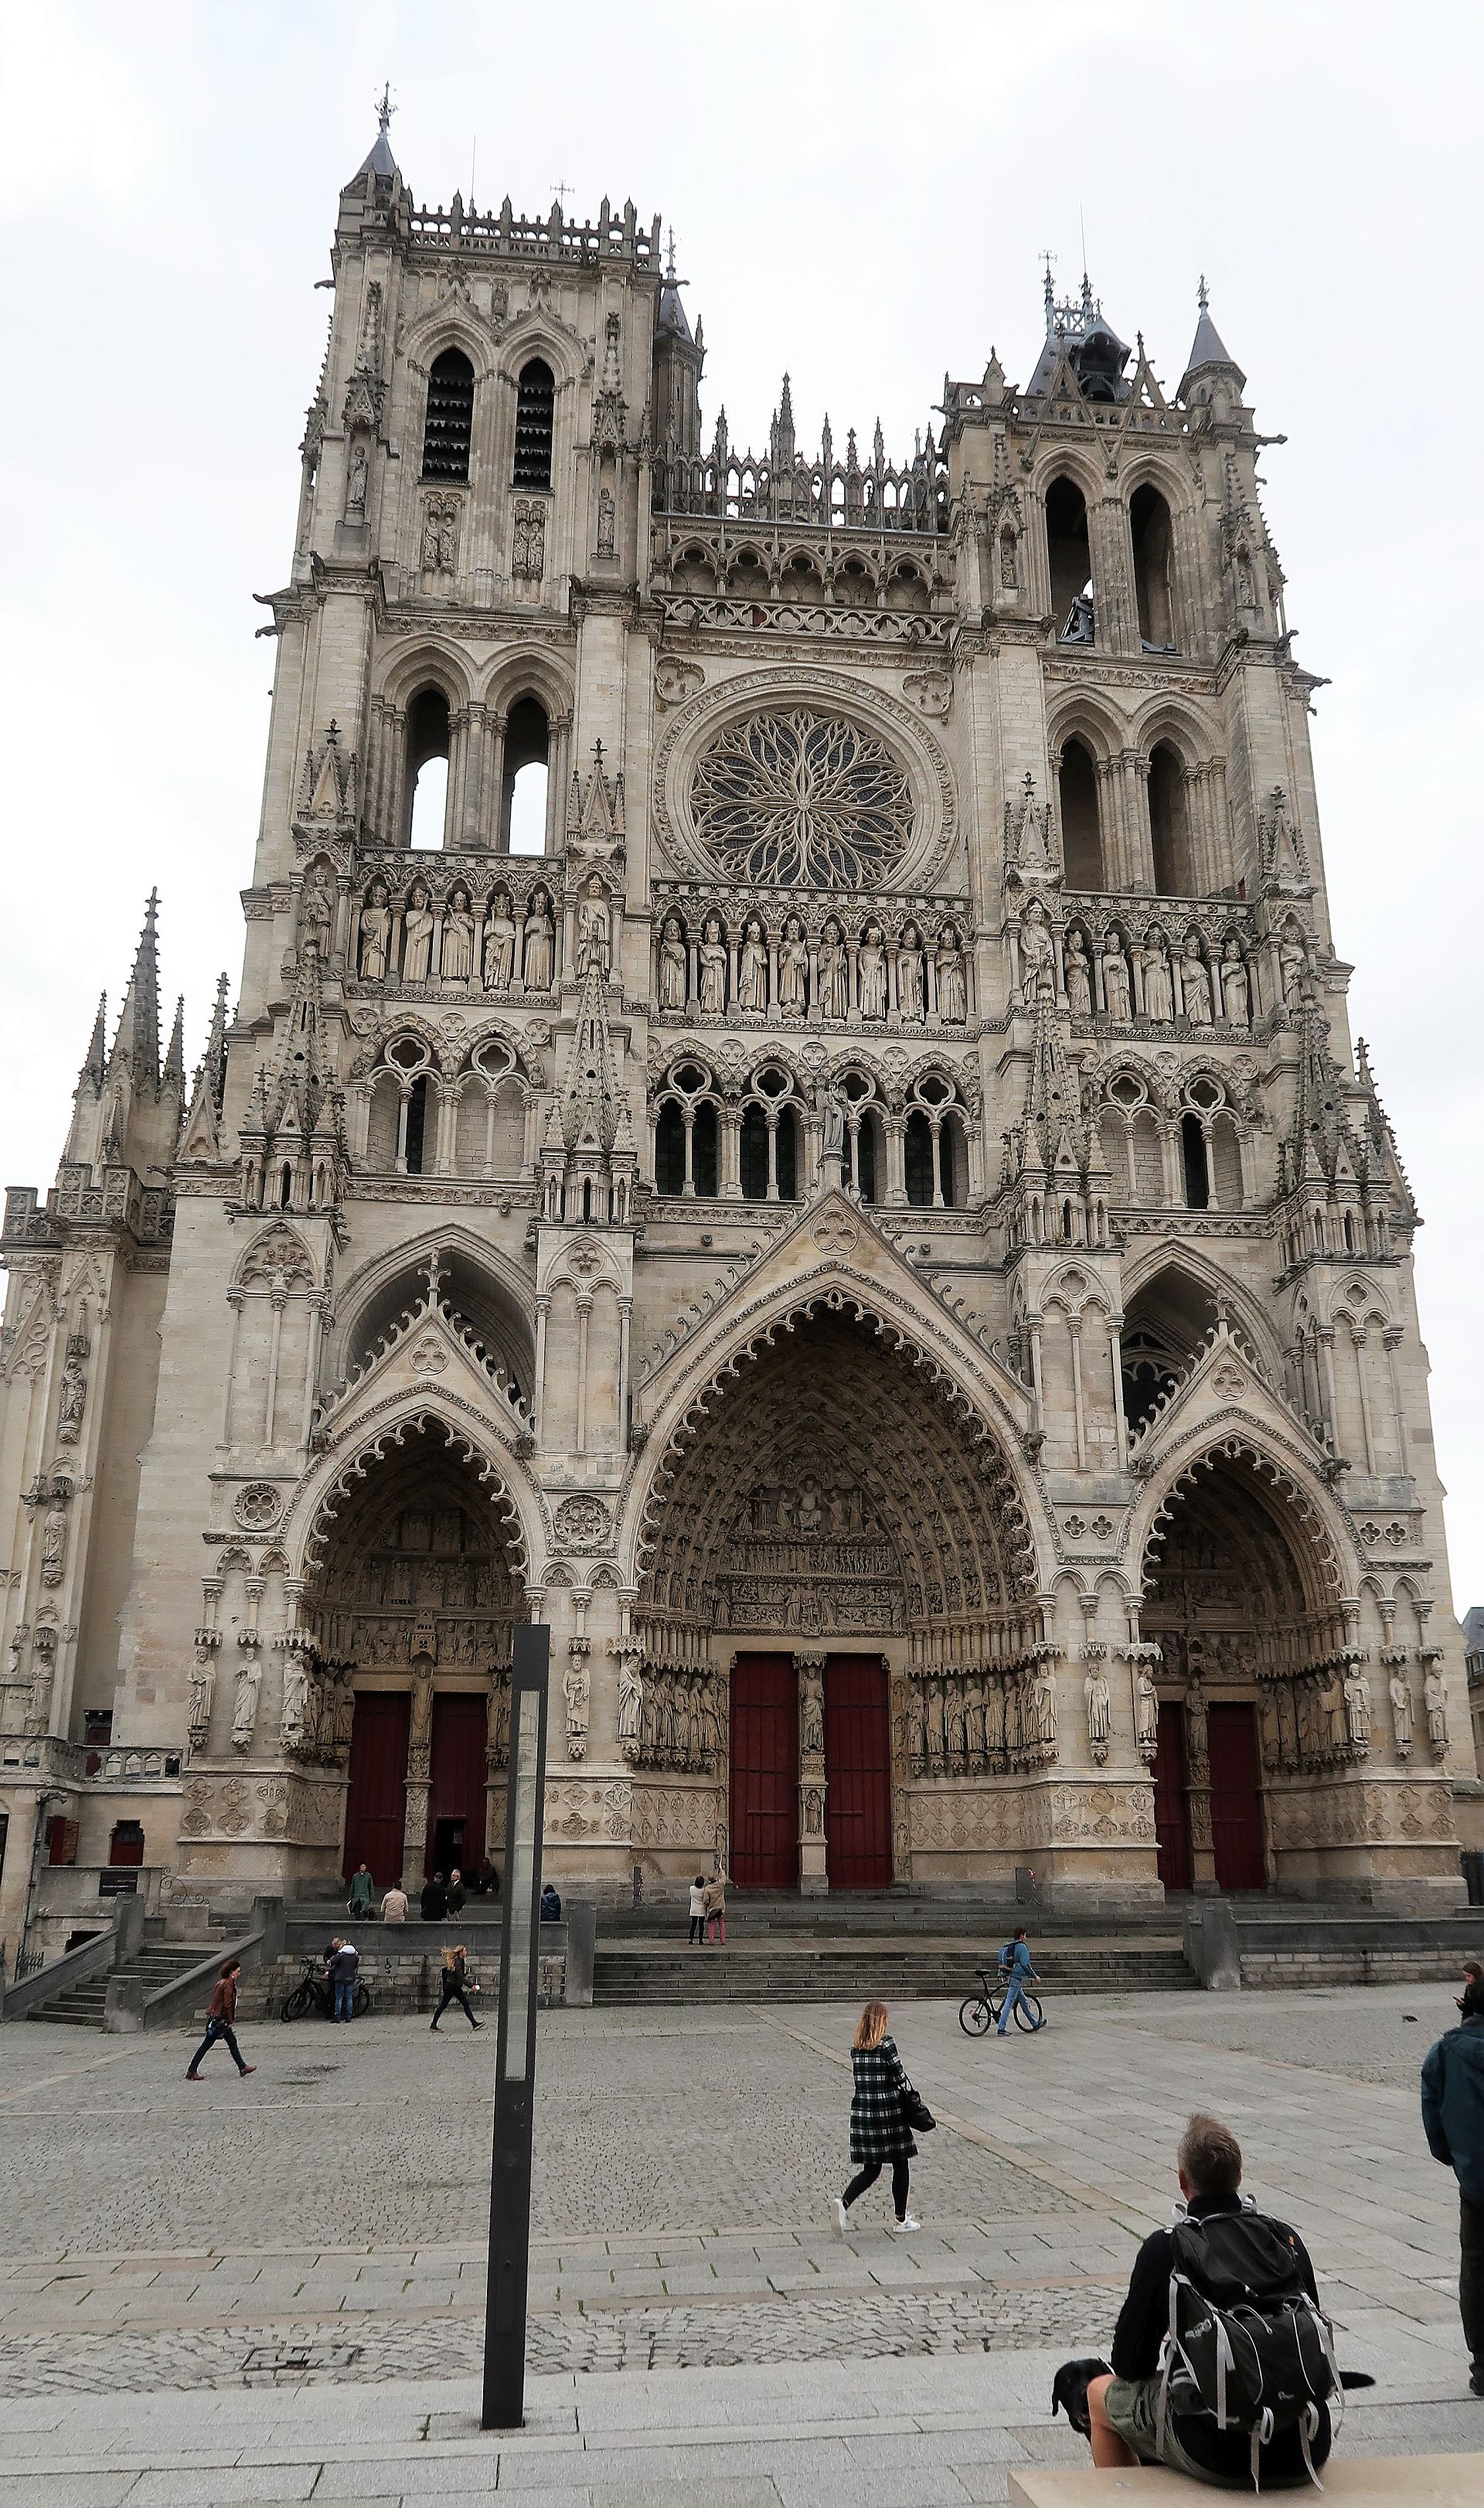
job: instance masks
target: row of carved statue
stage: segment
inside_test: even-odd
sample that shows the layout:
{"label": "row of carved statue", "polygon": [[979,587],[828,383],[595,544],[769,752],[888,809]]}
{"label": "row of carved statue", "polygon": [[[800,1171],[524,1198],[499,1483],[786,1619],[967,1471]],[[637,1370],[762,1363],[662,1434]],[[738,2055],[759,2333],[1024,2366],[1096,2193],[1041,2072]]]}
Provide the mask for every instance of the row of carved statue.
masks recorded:
{"label": "row of carved statue", "polygon": [[[454,982],[499,994],[519,984],[527,995],[551,990],[557,958],[557,932],[550,892],[538,886],[519,918],[509,891],[497,888],[486,904],[476,904],[467,886],[457,881],[446,901],[435,903],[426,884],[415,878],[403,903],[394,903],[385,880],[373,878],[359,913],[357,967],[363,981],[381,981],[398,977],[403,983]],[[606,904],[600,909],[606,929]]]}
{"label": "row of carved statue", "polygon": [[[1366,1759],[1373,1749],[1374,1699],[1371,1681],[1358,1655],[1352,1655],[1288,1680],[1264,1684],[1259,1712],[1263,1763],[1269,1770],[1285,1772],[1318,1771]],[[1415,1748],[1417,1708],[1404,1650],[1388,1647],[1382,1656],[1394,1756],[1409,1760]],[[1439,1655],[1425,1654],[1422,1715],[1431,1755],[1440,1761],[1446,1757],[1449,1739],[1446,1688]]]}
{"label": "row of carved statue", "polygon": [[960,1025],[967,1019],[967,962],[957,926],[947,923],[930,945],[917,923],[908,921],[894,938],[877,918],[868,919],[858,934],[848,932],[840,917],[827,916],[817,934],[809,930],[803,917],[789,913],[778,927],[769,927],[761,915],[748,913],[731,933],[721,913],[704,915],[693,933],[680,913],[670,910],[661,920],[654,994],[661,1013],[720,1017],[728,1012],[758,1017],[773,1010],[783,1019],[804,1020],[813,1013],[825,1021],[881,1024],[892,1020]]}
{"label": "row of carved statue", "polygon": [[[1062,988],[1071,1017],[1104,1016],[1116,1024],[1129,1024],[1137,1017],[1161,1025],[1182,1015],[1193,1027],[1211,1027],[1218,1021],[1245,1029],[1250,1026],[1253,1001],[1252,977],[1236,935],[1227,936],[1218,954],[1195,926],[1173,945],[1157,922],[1140,941],[1113,925],[1097,940],[1072,923],[1061,939]],[[1041,902],[1033,899],[1015,936],[1022,999],[1032,1008],[1041,988],[1056,993],[1057,938]],[[1285,940],[1280,946],[1280,973],[1285,1008],[1295,1004],[1308,959],[1302,945]]]}

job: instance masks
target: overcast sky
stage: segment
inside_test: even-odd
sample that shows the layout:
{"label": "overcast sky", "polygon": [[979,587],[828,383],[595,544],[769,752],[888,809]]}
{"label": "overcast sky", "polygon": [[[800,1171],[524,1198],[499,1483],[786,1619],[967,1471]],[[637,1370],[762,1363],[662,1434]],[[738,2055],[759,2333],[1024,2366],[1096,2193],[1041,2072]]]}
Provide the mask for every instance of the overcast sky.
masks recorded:
{"label": "overcast sky", "polygon": [[195,6],[48,4],[4,12],[1,184],[11,383],[0,405],[5,441],[5,912],[0,927],[0,1050],[12,1080],[0,1121],[0,1182],[51,1182],[98,990],[116,1007],[150,884],[160,885],[164,986],[186,994],[188,1065],[199,1054],[216,970],[240,971],[239,887],[250,877],[272,660],[250,597],[285,580],[296,506],[299,433],[320,361],[335,199],[375,136],[374,94],[391,79],[396,156],[419,200],[468,199],[544,211],[560,180],[584,217],[605,193],[674,224],[691,318],[706,317],[705,424],[724,399],[734,442],[762,444],[785,365],[802,441],[881,420],[892,453],[929,423],[944,372],[975,377],[995,346],[1011,381],[1027,381],[1041,337],[1041,248],[1069,291],[1086,258],[1109,317],[1175,388],[1192,337],[1199,273],[1264,429],[1289,438],[1265,456],[1266,499],[1303,665],[1327,677],[1313,727],[1336,944],[1357,965],[1352,999],[1425,1216],[1417,1268],[1459,1607],[1484,1596],[1484,1373],[1478,1320],[1482,878],[1478,851],[1480,288],[1475,254],[1482,12],[1436,1],[1410,16],[1350,0],[1250,0],[1235,11],[1187,0],[978,0],[926,12],[874,4],[722,13],[662,1],[442,9],[379,1]]}

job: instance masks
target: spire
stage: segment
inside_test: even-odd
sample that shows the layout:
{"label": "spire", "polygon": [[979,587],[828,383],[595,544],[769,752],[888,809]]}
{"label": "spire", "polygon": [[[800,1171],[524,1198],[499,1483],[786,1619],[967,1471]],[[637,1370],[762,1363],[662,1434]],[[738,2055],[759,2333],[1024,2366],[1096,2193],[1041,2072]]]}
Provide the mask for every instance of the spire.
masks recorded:
{"label": "spire", "polygon": [[378,138],[352,179],[353,184],[363,183],[368,173],[380,179],[398,180],[399,171],[389,139],[389,122],[397,108],[390,103],[389,82],[383,85],[383,94],[377,107],[379,128]]}
{"label": "spire", "polygon": [[130,977],[125,995],[111,1061],[128,1060],[136,1087],[146,1081],[156,1088],[160,1084],[160,1008],[157,935],[158,891],[152,889]]}
{"label": "spire", "polygon": [[219,1123],[225,1088],[228,977],[225,972],[219,977],[215,1003],[202,1059],[196,1071],[191,1100],[183,1121],[179,1156],[184,1159],[217,1162],[222,1156]]}
{"label": "spire", "polygon": [[1239,388],[1245,387],[1246,378],[1221,340],[1210,314],[1207,282],[1203,273],[1198,287],[1198,324],[1179,388],[1179,397],[1184,398],[1188,382],[1205,367],[1225,367],[1237,376]]}
{"label": "spire", "polygon": [[173,1088],[183,1098],[185,1083],[183,1050],[184,997],[180,996],[177,1001],[171,1034],[162,1077],[162,1086]]}
{"label": "spire", "polygon": [[86,1079],[100,1088],[103,1080],[106,1066],[106,992],[100,995],[88,1051],[79,1075],[79,1085]]}

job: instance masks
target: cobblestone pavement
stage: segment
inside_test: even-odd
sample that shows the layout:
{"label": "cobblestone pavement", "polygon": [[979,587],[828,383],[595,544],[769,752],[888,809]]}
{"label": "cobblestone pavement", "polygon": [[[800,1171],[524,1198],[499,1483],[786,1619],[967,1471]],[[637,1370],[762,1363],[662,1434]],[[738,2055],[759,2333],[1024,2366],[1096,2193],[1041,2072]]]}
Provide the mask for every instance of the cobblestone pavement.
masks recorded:
{"label": "cobblestone pavement", "polygon": [[[913,2172],[923,2235],[892,2239],[881,2187],[863,2199],[844,2245],[831,2232],[828,2204],[844,2174],[851,2013],[837,2007],[549,2014],[542,2022],[529,2357],[543,2374],[723,2372],[723,2363],[832,2363],[1104,2342],[1139,2235],[1169,2213],[1175,2139],[1193,2105],[1214,2106],[1242,2135],[1253,2193],[1296,2221],[1313,2246],[1346,2356],[1436,2394],[1463,2390],[1454,2181],[1429,2158],[1417,2120],[1416,2066],[1453,2011],[1446,1988],[1237,1997],[1112,1997],[1057,2003],[1040,2037],[969,2043],[949,2005],[902,2005],[893,2021],[911,2071],[941,2121]],[[326,2024],[256,2028],[246,2050],[261,2069],[241,2084],[218,2055],[201,2088],[184,2084],[184,2037],[116,2042],[91,2032],[15,2025],[0,2030],[0,2393],[384,2381],[466,2374],[480,2342],[491,2039],[389,2017],[330,2038]]]}

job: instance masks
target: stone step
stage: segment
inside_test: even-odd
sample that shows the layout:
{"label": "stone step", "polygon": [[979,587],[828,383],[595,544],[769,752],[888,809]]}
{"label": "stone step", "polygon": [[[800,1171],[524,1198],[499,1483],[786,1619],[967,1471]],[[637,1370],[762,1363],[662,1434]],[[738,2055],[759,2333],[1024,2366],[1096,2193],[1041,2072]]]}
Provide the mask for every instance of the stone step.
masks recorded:
{"label": "stone step", "polygon": [[[707,1948],[652,1950],[633,1945],[597,1950],[594,1985],[595,2004],[834,2001],[883,1997],[962,2000],[978,1991],[977,1960],[957,1945],[783,1946],[744,1942]],[[1176,1948],[1035,1953],[1041,1982],[1053,1994],[1195,1990],[1197,1980]]]}
{"label": "stone step", "polygon": [[[102,2028],[110,1974],[106,1972],[62,1987],[28,2012],[29,2020]],[[150,1993],[210,1958],[216,1942],[173,1943],[148,1942],[134,1957],[113,1973],[140,1980]]]}

